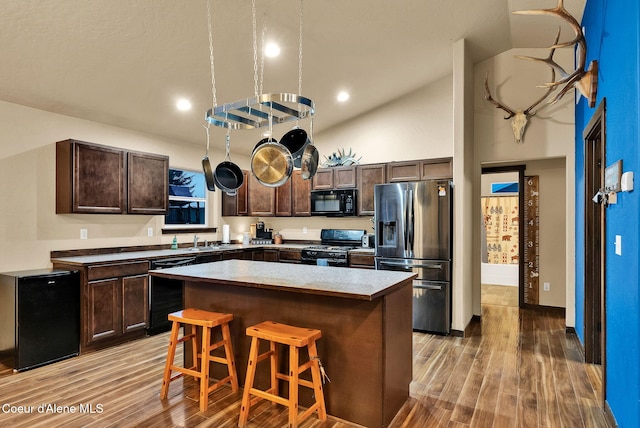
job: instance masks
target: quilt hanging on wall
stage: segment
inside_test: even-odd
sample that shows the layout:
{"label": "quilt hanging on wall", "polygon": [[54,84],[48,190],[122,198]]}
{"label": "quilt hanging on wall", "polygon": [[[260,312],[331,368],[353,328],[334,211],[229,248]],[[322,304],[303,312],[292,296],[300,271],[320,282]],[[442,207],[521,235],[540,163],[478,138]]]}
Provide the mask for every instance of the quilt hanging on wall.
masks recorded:
{"label": "quilt hanging on wall", "polygon": [[487,263],[498,264],[517,264],[519,260],[518,234],[519,222],[518,196],[498,196],[494,197],[482,197],[485,250],[483,256],[483,261]]}

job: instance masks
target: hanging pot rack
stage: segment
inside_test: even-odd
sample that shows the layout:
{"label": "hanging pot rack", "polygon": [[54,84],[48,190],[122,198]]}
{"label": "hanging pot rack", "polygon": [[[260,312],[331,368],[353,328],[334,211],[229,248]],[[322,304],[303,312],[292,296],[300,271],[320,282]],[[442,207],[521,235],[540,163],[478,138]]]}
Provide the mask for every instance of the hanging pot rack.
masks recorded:
{"label": "hanging pot rack", "polygon": [[217,106],[206,112],[205,120],[216,126],[233,129],[255,129],[269,126],[269,117],[272,113],[273,124],[277,124],[314,117],[315,111],[315,104],[313,100],[298,94],[288,93],[270,93],[256,96]]}

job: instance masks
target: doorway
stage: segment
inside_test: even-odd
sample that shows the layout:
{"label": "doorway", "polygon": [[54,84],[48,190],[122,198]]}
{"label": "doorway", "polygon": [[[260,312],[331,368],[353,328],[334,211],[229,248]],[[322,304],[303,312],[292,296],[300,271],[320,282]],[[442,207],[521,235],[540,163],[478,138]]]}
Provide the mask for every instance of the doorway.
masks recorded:
{"label": "doorway", "polygon": [[520,210],[523,205],[524,165],[489,167],[482,168],[482,223],[481,230],[482,234],[481,275],[481,304],[518,307],[522,307],[523,301],[523,267],[522,262],[524,235],[523,229],[520,224]]}
{"label": "doorway", "polygon": [[[606,241],[605,230],[606,209],[601,199],[594,201],[594,197],[604,186],[606,132],[605,119],[605,99],[598,107],[583,133],[585,156],[584,164],[585,190],[585,213],[584,294],[584,339],[585,363],[601,364],[604,368],[605,330],[605,250],[604,246]],[[603,379],[605,374],[603,369]]]}

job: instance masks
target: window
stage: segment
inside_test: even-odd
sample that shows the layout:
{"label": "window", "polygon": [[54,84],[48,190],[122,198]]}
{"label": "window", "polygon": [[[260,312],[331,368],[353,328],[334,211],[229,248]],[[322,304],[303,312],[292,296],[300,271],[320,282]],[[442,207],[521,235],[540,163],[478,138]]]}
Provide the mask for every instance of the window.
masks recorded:
{"label": "window", "polygon": [[169,171],[169,211],[165,218],[165,227],[174,229],[200,227],[207,227],[208,223],[208,208],[204,173],[194,171],[170,168]]}

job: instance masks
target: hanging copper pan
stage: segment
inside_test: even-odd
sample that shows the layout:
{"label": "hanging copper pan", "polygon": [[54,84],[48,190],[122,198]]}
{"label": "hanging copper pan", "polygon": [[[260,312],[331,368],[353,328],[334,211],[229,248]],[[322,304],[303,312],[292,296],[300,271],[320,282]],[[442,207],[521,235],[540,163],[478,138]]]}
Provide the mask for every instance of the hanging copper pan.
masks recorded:
{"label": "hanging copper pan", "polygon": [[260,183],[268,187],[278,187],[285,183],[289,178],[293,170],[293,161],[291,153],[286,147],[279,143],[275,142],[266,142],[259,145],[254,151],[251,158],[251,169],[253,174]]}

